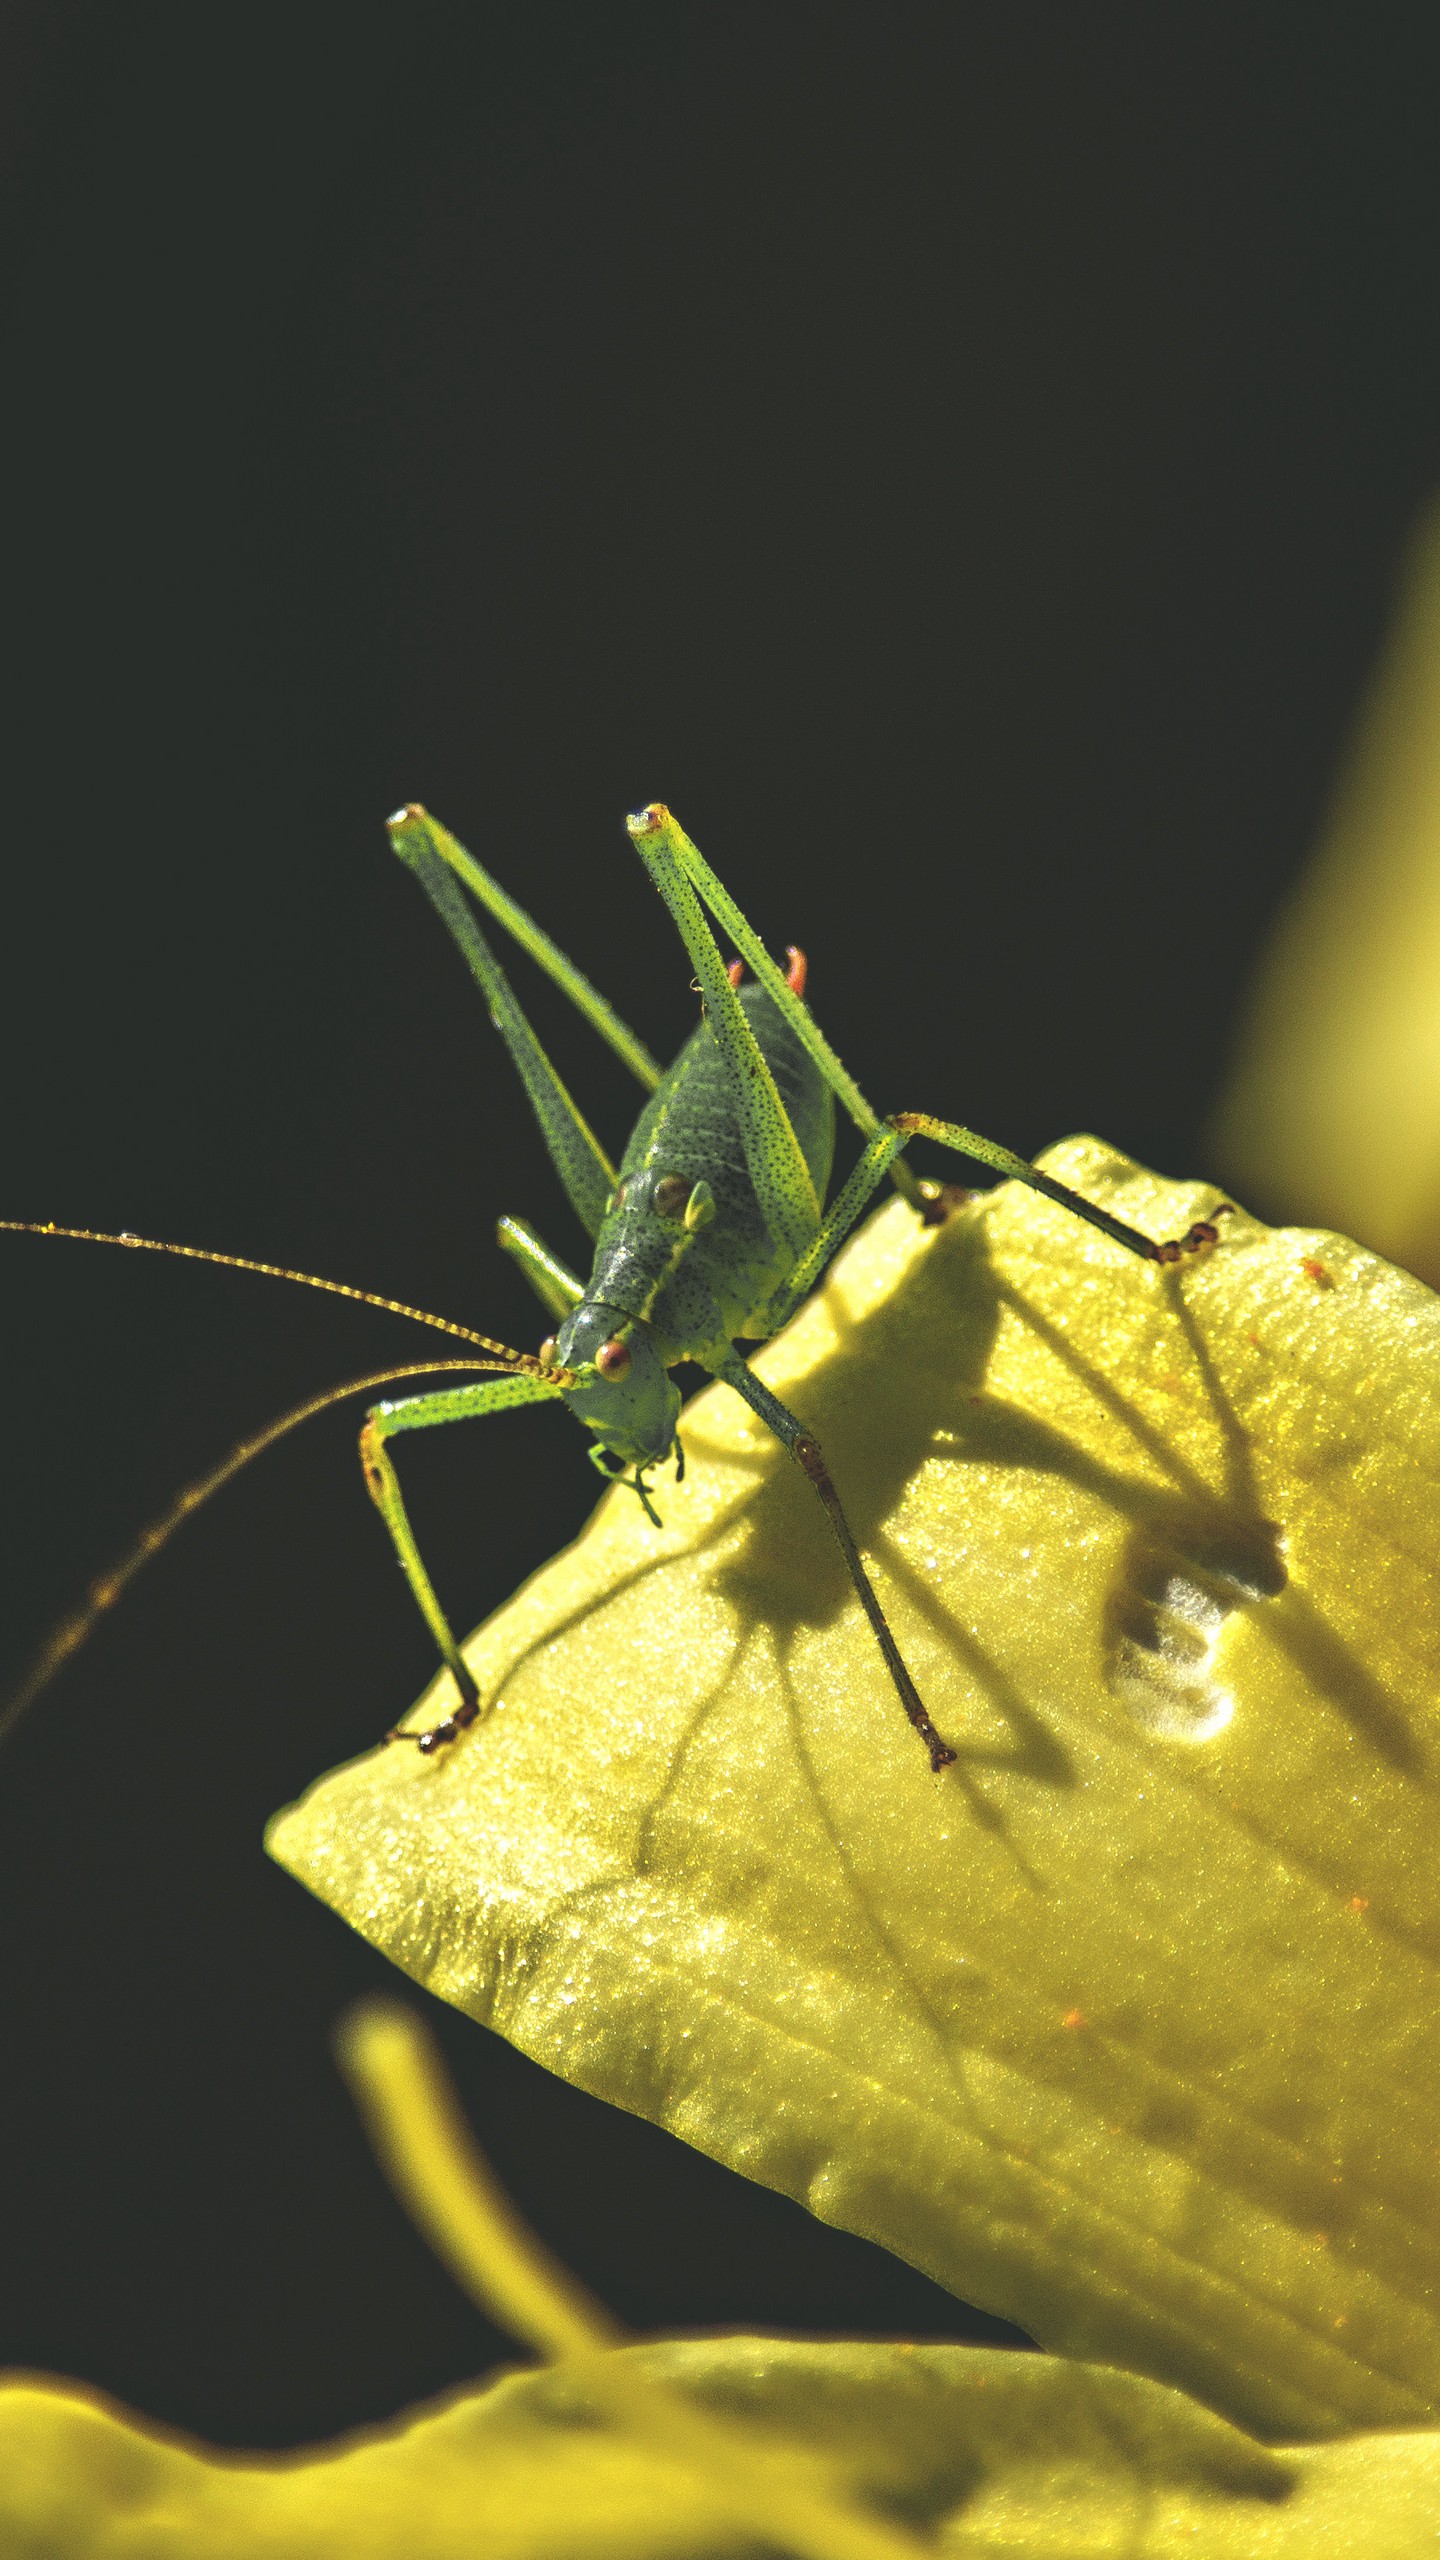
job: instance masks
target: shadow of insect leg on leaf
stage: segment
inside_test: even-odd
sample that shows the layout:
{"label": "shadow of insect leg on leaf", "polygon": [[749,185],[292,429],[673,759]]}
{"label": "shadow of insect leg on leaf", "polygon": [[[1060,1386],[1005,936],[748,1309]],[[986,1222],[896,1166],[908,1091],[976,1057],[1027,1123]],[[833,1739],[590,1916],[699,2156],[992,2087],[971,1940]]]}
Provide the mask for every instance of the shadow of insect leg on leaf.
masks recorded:
{"label": "shadow of insect leg on leaf", "polygon": [[1237,1514],[1223,1498],[1157,1485],[1151,1476],[1132,1475],[1026,1408],[998,1399],[979,1399],[935,1451],[956,1465],[999,1465],[1052,1477],[1093,1498],[1131,1524],[1096,1632],[1097,1664],[1112,1691],[1144,1728],[1197,1740],[1225,1719],[1208,1672],[1219,1630],[1233,1611],[1275,1591],[1284,1583],[1273,1523]]}
{"label": "shadow of insect leg on leaf", "polygon": [[1087,1450],[1079,1436],[1070,1437],[1071,1463],[1049,1456],[1039,1461],[1119,1509],[1132,1525],[1105,1603],[1102,1642],[1104,1676],[1111,1691],[1141,1728],[1165,1738],[1198,1743],[1224,1728],[1234,1703],[1215,1671],[1216,1646],[1226,1621],[1245,1604],[1272,1601],[1287,1581],[1279,1527],[1260,1511],[1249,1438],[1227,1395],[1178,1281],[1167,1292],[1166,1310],[1176,1321],[1216,1430],[1217,1488],[1176,1444],[1176,1437],[1082,1353],[1066,1333],[1011,1286],[1004,1289],[1005,1302],[1018,1321],[1084,1389],[1098,1416],[1120,1425],[1138,1455],[1171,1481],[1172,1491]]}
{"label": "shadow of insect leg on leaf", "polygon": [[[606,1588],[581,1601],[515,1651],[502,1672],[491,1676],[488,1695],[482,1699],[480,1727],[500,1704],[505,1690],[521,1672],[567,1636],[585,1626],[603,1610],[643,1585],[647,1579],[674,1564],[673,1554],[644,1557],[609,1583]],[[439,1755],[430,1765],[437,1778],[444,1770],[465,1767],[463,1754]]]}
{"label": "shadow of insect leg on leaf", "polygon": [[[1352,1648],[1329,1626],[1308,1594],[1289,1579],[1278,1553],[1280,1532],[1276,1530],[1275,1580],[1258,1584],[1252,1596],[1277,1598],[1279,1606],[1257,1615],[1265,1635],[1285,1652],[1311,1685],[1363,1728],[1373,1748],[1397,1770],[1414,1778],[1427,1774],[1427,1758],[1401,1709]],[[1232,1488],[1245,1488],[1255,1504],[1250,1438],[1235,1415],[1189,1306],[1181,1295],[1177,1309],[1199,1371],[1205,1381],[1232,1460]],[[1243,1574],[1233,1576],[1245,1588]]]}
{"label": "shadow of insect leg on leaf", "polygon": [[749,1647],[758,1640],[758,1630],[743,1630],[738,1636],[724,1666],[708,1693],[689,1711],[684,1729],[678,1738],[663,1780],[646,1806],[638,1830],[635,1852],[637,1870],[642,1873],[657,1862],[656,1830],[676,1799],[692,1753],[717,1709],[725,1703],[730,1684],[740,1668]]}
{"label": "shadow of insect leg on leaf", "polygon": [[1216,1424],[1224,1485],[1214,1492],[1137,1407],[1043,1314],[1008,1286],[999,1293],[1012,1310],[1177,1485],[1174,1498],[1138,1479],[1132,1486],[1112,1472],[1103,1483],[1093,1460],[1080,1473],[1047,1458],[1031,1459],[1088,1485],[1130,1517],[1133,1526],[1107,1608],[1107,1674],[1142,1709],[1149,1689],[1157,1728],[1201,1738],[1206,1729],[1204,1665],[1226,1618],[1240,1609],[1338,1712],[1353,1719],[1388,1765],[1409,1776],[1422,1774],[1425,1758],[1402,1712],[1362,1659],[1323,1619],[1309,1596],[1292,1582],[1283,1556],[1284,1528],[1260,1511],[1251,1436],[1240,1421],[1183,1289],[1176,1285],[1170,1302]]}
{"label": "shadow of insect leg on leaf", "polygon": [[889,1924],[882,1909],[884,1896],[870,1887],[862,1871],[856,1846],[846,1826],[831,1811],[824,1774],[811,1750],[803,1703],[784,1661],[778,1663],[781,1689],[794,1746],[814,1808],[828,1840],[835,1867],[909,2013],[923,2018],[933,2037],[937,2058],[972,2130],[983,2137],[989,2131],[976,2112],[963,2065],[969,2049],[964,2037],[957,2038],[955,2019],[941,2007],[924,1969],[907,1951],[901,1932]]}

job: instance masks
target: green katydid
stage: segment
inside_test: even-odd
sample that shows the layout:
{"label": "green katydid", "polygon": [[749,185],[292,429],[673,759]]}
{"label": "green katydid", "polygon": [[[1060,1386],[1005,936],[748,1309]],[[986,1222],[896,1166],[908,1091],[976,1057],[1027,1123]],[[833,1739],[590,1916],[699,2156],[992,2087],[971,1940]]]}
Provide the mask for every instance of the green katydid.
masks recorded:
{"label": "green katydid", "polygon": [[[480,1357],[411,1365],[323,1393],[246,1443],[176,1503],[49,1644],[9,1715],[28,1703],[144,1560],[195,1505],[285,1430],[344,1396],[441,1369],[470,1371],[471,1379],[373,1404],[360,1433],[365,1478],[411,1589],[458,1691],[454,1708],[436,1725],[391,1732],[429,1754],[453,1742],[481,1714],[481,1696],[429,1577],[405,1507],[389,1444],[399,1434],[558,1398],[593,1435],[589,1456],[604,1475],[631,1488],[654,1520],[648,1473],[667,1459],[683,1470],[675,1365],[695,1362],[734,1389],[784,1445],[820,1496],[897,1695],[938,1772],[955,1758],[917,1692],[855,1543],[818,1442],[752,1371],[738,1345],[768,1339],[794,1314],[885,1177],[933,1224],[947,1213],[943,1188],[918,1182],[900,1158],[916,1134],[1033,1188],[1144,1260],[1165,1265],[1212,1249],[1225,1203],[1179,1238],[1157,1243],[979,1133],[921,1112],[878,1117],[831,1048],[804,1001],[805,957],[793,948],[783,972],[694,845],[658,803],[627,819],[628,832],[686,947],[702,1002],[702,1021],[665,1070],[567,956],[447,830],[416,804],[388,821],[394,851],[413,870],[465,959],[515,1064],[570,1204],[595,1245],[590,1277],[582,1281],[520,1219],[501,1218],[497,1233],[556,1325],[535,1356],[371,1292],[231,1256],[92,1231],[0,1220],[0,1230],[74,1235],[268,1272],[403,1313],[472,1345]],[[618,1167],[613,1167],[541,1046],[476,918],[478,904],[555,980],[649,1092]],[[827,1208],[837,1100],[865,1140],[860,1159]],[[725,963],[710,918],[741,957]]]}

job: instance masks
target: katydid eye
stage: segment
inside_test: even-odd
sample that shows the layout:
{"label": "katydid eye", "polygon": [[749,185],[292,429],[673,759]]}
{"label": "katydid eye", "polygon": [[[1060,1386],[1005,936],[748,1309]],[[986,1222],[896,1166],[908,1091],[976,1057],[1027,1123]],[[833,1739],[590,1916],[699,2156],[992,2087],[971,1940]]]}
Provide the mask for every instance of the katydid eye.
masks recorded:
{"label": "katydid eye", "polygon": [[663,1177],[656,1185],[653,1195],[653,1205],[657,1214],[666,1219],[678,1219],[684,1216],[692,1186],[687,1179],[678,1175]]}
{"label": "katydid eye", "polygon": [[548,1370],[556,1364],[557,1352],[557,1338],[553,1334],[543,1340],[539,1348],[538,1358],[542,1369]]}
{"label": "katydid eye", "polygon": [[602,1376],[612,1383],[622,1381],[631,1369],[632,1357],[628,1344],[618,1337],[612,1337],[602,1345],[596,1355],[596,1366]]}

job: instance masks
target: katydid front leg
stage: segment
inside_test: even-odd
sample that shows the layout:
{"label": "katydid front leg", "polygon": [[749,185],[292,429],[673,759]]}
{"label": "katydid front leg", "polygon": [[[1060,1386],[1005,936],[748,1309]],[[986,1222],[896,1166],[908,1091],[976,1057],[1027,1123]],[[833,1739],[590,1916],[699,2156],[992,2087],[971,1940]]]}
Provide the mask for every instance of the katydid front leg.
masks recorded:
{"label": "katydid front leg", "polygon": [[405,1577],[459,1691],[459,1706],[436,1726],[417,1733],[395,1727],[385,1739],[412,1739],[428,1754],[474,1721],[479,1711],[479,1692],[438,1599],[418,1547],[386,1443],[396,1433],[485,1416],[514,1407],[556,1398],[561,1389],[544,1378],[526,1375],[502,1377],[476,1385],[421,1394],[377,1405],[367,1416],[360,1435],[360,1450],[366,1485],[388,1529]]}

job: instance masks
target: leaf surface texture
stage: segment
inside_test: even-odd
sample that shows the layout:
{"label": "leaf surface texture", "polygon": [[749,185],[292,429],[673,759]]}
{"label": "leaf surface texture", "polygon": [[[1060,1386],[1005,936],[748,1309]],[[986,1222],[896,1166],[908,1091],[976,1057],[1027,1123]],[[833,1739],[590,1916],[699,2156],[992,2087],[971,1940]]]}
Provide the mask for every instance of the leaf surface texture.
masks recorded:
{"label": "leaf surface texture", "polygon": [[[411,1975],[557,2071],[880,2243],[1053,2348],[1172,2382],[1260,2433],[1293,2438],[1421,2424],[1440,2408],[1440,2078],[1436,1703],[1440,1682],[1440,1301],[1344,1239],[1231,1218],[1208,1260],[1159,1271],[1010,1184],[927,1232],[898,1201],[875,1215],[759,1369],[818,1436],[918,1687],[959,1759],[937,1780],[901,1715],[810,1486],[729,1389],[707,1390],[682,1420],[689,1470],[653,1531],[624,1490],[466,1648],[492,1712],[450,1751],[381,1750],[325,1778],[271,1826],[273,1854]],[[1081,1139],[1050,1152],[1045,1167],[1156,1236],[1180,1234],[1215,1201]]]}

